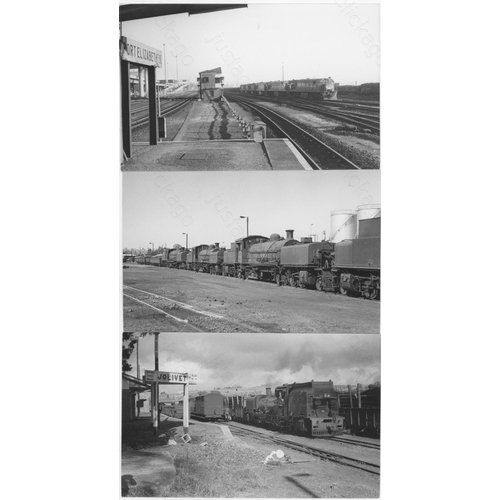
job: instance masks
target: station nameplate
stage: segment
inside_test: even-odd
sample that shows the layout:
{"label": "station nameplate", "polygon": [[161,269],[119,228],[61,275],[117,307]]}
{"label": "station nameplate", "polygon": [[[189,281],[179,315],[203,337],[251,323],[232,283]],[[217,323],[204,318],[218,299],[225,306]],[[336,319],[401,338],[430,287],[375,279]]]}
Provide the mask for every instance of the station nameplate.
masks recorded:
{"label": "station nameplate", "polygon": [[127,38],[127,43],[123,45],[122,59],[135,63],[145,65],[162,67],[163,56],[162,51],[133,40]]}
{"label": "station nameplate", "polygon": [[183,384],[188,383],[188,375],[185,373],[177,373],[171,372],[153,371],[145,370],[145,382],[153,382],[173,384]]}

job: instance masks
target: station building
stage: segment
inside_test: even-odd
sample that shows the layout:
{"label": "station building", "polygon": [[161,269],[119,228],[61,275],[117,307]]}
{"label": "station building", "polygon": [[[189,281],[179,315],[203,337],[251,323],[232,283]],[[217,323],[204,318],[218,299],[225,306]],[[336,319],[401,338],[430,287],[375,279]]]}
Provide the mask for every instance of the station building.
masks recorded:
{"label": "station building", "polygon": [[142,410],[147,410],[146,404],[150,398],[151,386],[140,379],[132,376],[126,373],[122,373],[122,421],[131,421],[139,418]]}

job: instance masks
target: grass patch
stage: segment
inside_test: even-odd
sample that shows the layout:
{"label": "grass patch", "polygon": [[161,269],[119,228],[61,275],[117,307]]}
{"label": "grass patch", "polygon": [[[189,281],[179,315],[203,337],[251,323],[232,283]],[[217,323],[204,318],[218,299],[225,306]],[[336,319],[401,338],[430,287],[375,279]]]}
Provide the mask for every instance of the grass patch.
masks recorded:
{"label": "grass patch", "polygon": [[231,498],[243,496],[248,497],[256,496],[254,492],[262,487],[260,483],[261,467],[262,460],[259,454],[252,450],[239,445],[236,441],[226,442],[219,440],[215,441],[211,439],[206,447],[185,445],[177,449],[172,453],[177,471],[177,475],[171,487],[170,495],[180,497],[227,497]]}
{"label": "grass patch", "polygon": [[[159,427],[160,437],[154,437],[149,421],[142,420],[128,423],[123,428],[122,436],[124,449],[132,450],[151,451],[155,450],[168,452],[174,460],[176,475],[174,481],[169,485],[137,484],[133,481],[122,481],[122,497],[224,497],[229,498],[263,496],[257,493],[266,486],[263,476],[263,455],[235,438],[227,440],[219,429],[211,426],[191,425],[189,431],[192,441],[186,444],[180,439],[182,432],[182,422],[164,420]],[[169,437],[175,440],[178,444],[174,446],[167,446]]]}

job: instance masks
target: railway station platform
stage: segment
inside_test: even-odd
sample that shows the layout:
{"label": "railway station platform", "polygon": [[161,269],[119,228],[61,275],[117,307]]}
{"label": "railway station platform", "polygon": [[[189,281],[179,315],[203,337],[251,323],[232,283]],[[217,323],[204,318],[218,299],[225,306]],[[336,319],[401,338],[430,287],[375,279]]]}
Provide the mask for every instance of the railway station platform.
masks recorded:
{"label": "railway station platform", "polygon": [[292,144],[287,139],[265,139],[261,144],[250,140],[227,140],[179,141],[162,143],[156,146],[141,146],[139,151],[135,153],[134,157],[123,164],[122,171],[217,171],[228,170],[232,171],[247,170],[271,171],[276,170],[310,170],[311,168]]}
{"label": "railway station platform", "polygon": [[[263,139],[260,143],[249,138],[234,113],[230,113],[228,105],[222,102],[195,101],[185,121],[172,141],[164,141],[155,146],[134,143],[131,158],[122,164],[122,171],[217,171],[258,170],[262,171],[285,170],[310,170],[311,168],[299,152],[288,139]],[[251,116],[242,112],[241,115],[247,123],[251,120]]]}

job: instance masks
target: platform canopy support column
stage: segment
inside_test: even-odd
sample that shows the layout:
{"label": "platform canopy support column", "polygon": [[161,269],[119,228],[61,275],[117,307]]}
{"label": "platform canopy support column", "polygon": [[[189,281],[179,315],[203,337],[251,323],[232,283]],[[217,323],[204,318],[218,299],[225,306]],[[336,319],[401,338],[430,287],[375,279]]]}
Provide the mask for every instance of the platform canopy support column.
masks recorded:
{"label": "platform canopy support column", "polygon": [[130,63],[125,60],[121,60],[121,74],[122,118],[122,146],[124,154],[129,158],[131,157],[131,136],[132,138],[131,125],[130,100],[129,78],[130,76]]}
{"label": "platform canopy support column", "polygon": [[[131,116],[130,93],[130,63],[138,66],[139,70],[139,96],[148,98],[150,139],[148,144],[153,145],[158,145],[158,126],[156,98],[156,68],[162,68],[163,62],[163,53],[159,50],[136,41],[130,39],[121,35],[120,42],[121,73],[122,115],[122,136],[123,152],[126,157],[130,158],[132,154],[132,135]],[[144,86],[146,84],[146,93]]]}
{"label": "platform canopy support column", "polygon": [[157,116],[159,116],[159,108],[157,114],[156,105],[156,94],[155,71],[155,66],[148,66],[148,86],[149,108],[149,113],[150,145],[158,145],[158,123]]}

